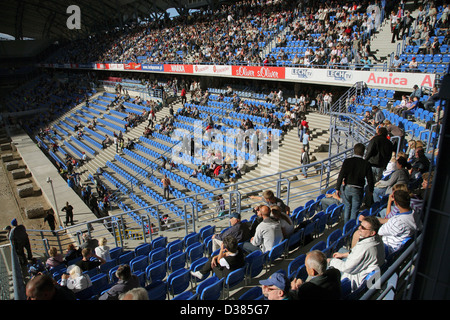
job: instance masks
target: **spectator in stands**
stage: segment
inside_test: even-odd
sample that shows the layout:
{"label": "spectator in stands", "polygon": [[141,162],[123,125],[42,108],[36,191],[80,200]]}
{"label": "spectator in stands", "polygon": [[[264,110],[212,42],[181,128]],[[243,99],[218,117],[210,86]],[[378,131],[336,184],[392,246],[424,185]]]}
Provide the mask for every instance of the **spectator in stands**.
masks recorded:
{"label": "spectator in stands", "polygon": [[412,99],[413,100],[411,104],[402,111],[401,112],[401,117],[407,119],[408,115],[414,115],[415,111],[419,109],[420,105],[419,101],[419,97],[415,96],[413,96]]}
{"label": "spectator in stands", "polygon": [[110,253],[110,249],[108,245],[107,247],[107,239],[104,237],[102,237],[99,242],[99,246],[98,246],[94,249],[96,256],[100,257],[106,261],[107,261],[111,260]]}
{"label": "spectator in stands", "polygon": [[397,146],[400,146],[400,150],[403,150],[404,144],[404,139],[405,133],[403,129],[391,123],[390,120],[386,119],[387,120],[384,120],[383,124],[386,128],[388,131],[388,136],[391,141],[394,140],[393,137],[400,137],[398,139],[396,138],[394,142],[393,143],[393,150],[397,150]]}
{"label": "spectator in stands", "polygon": [[291,283],[291,295],[293,300],[340,300],[341,296],[341,274],[339,270],[332,267],[328,268],[326,255],[322,251],[314,250],[307,253],[305,260],[305,265],[308,277],[304,282],[302,279],[295,278]]}
{"label": "spectator in stands", "polygon": [[74,244],[69,244],[66,251],[64,259],[65,263],[68,264],[68,262],[73,260],[79,257],[82,257],[81,250],[80,248],[77,249]]}
{"label": "spectator in stands", "polygon": [[67,273],[64,273],[61,278],[61,286],[65,286],[69,289],[76,293],[88,288],[92,286],[92,282],[88,274],[83,274],[83,270],[77,265],[72,265],[67,268]]}
{"label": "spectator in stands", "polygon": [[372,124],[373,120],[373,115],[370,111],[366,110],[368,111],[365,111],[364,117],[362,119],[363,122],[370,124]]}
{"label": "spectator in stands", "polygon": [[411,198],[408,192],[403,190],[398,190],[393,193],[394,205],[398,208],[399,212],[380,227],[379,234],[382,238],[382,240],[387,247],[390,253],[394,252],[399,249],[403,242],[408,238],[413,236],[415,232],[419,230],[421,226],[421,223],[416,212],[411,209]]}
{"label": "spectator in stands", "polygon": [[271,210],[267,205],[258,206],[256,210],[261,219],[261,221],[257,224],[254,235],[250,240],[243,243],[243,248],[245,252],[250,253],[254,251],[259,250],[265,253],[269,251],[276,245],[282,241],[283,237],[281,226],[280,222],[271,217]]}
{"label": "spectator in stands", "polygon": [[340,196],[338,191],[336,189],[335,191],[331,193],[327,193],[324,195],[326,196],[321,199],[319,204],[318,211],[326,211],[326,209],[330,206],[334,204],[337,205],[341,205],[339,204],[343,203],[343,199]]}
{"label": "spectator in stands", "polygon": [[250,196],[251,199],[255,199],[263,201],[265,205],[270,206],[275,205],[280,207],[283,213],[285,213],[290,216],[290,209],[280,198],[276,197],[272,191],[271,190],[267,190],[263,192],[262,197],[256,196]]}
{"label": "spectator in stands", "polygon": [[422,96],[422,90],[416,83],[413,87],[413,90],[411,94],[410,95],[411,98],[417,97],[419,100]]}
{"label": "spectator in stands", "polygon": [[422,174],[428,171],[430,166],[430,160],[426,157],[424,148],[421,146],[417,146],[415,149],[415,155],[412,161],[410,174],[413,179],[416,175],[418,173]]}
{"label": "spectator in stands", "polygon": [[220,248],[223,241],[226,237],[230,235],[234,237],[239,243],[244,242],[250,240],[250,231],[249,227],[247,223],[243,223],[241,219],[241,215],[238,213],[232,213],[230,216],[230,227],[220,233],[212,235],[212,250],[213,252]]}
{"label": "spectator in stands", "polygon": [[28,281],[26,285],[26,292],[27,300],[53,300],[57,301],[68,300],[76,300],[74,292],[64,286],[64,287],[56,283],[53,278],[49,275],[43,274],[38,274]]}
{"label": "spectator in stands", "polygon": [[368,145],[366,154],[365,159],[369,162],[372,167],[374,182],[375,183],[380,180],[383,172],[391,158],[393,150],[393,146],[390,140],[387,138],[388,132],[386,128],[378,126],[376,131],[376,135],[371,139]]}
{"label": "spectator in stands", "polygon": [[344,222],[355,219],[362,203],[364,192],[364,187],[367,181],[369,194],[372,194],[374,186],[374,178],[369,161],[363,159],[365,147],[361,142],[354,145],[354,156],[345,159],[340,170],[335,189],[337,190],[338,196],[342,198],[345,205],[344,208]]}
{"label": "spectator in stands", "polygon": [[410,63],[408,65],[408,70],[409,72],[413,72],[417,71],[418,67],[418,63],[416,59],[416,57],[412,57]]}
{"label": "spectator in stands", "polygon": [[351,282],[352,290],[357,289],[362,283],[368,274],[379,269],[385,263],[385,248],[382,240],[380,236],[379,231],[381,225],[376,216],[367,216],[361,222],[355,232],[353,237],[358,240],[350,251],[342,250],[334,253],[332,258],[328,259],[328,263],[329,267],[333,267],[341,271],[342,275],[342,278],[348,278]]}
{"label": "spectator in stands", "polygon": [[49,257],[46,261],[46,268],[50,270],[50,269],[55,267],[64,263],[64,257],[63,255],[58,253],[58,249],[55,247],[51,247],[48,252],[49,256]]}
{"label": "spectator in stands", "polygon": [[124,264],[119,266],[115,273],[115,274],[118,279],[117,283],[112,286],[109,290],[102,294],[99,298],[99,300],[119,300],[120,295],[125,293],[132,289],[140,287],[139,279],[136,275],[132,273],[130,266],[128,264]]}
{"label": "spectator in stands", "polygon": [[373,118],[371,122],[372,125],[375,126],[382,124],[385,119],[385,116],[381,109],[377,106],[373,106],[372,110],[373,114]]}
{"label": "spectator in stands", "polygon": [[170,190],[171,182],[167,175],[164,175],[164,177],[161,181],[162,185],[163,185],[164,197],[166,200],[169,200],[170,196]]}
{"label": "spectator in stands", "polygon": [[89,233],[84,233],[82,237],[83,237],[83,242],[80,246],[81,251],[82,250],[85,248],[90,248],[93,252],[98,245],[99,245],[98,240],[92,238]]}
{"label": "spectator in stands", "polygon": [[274,272],[268,279],[264,280],[260,280],[259,282],[262,287],[262,292],[264,296],[265,296],[267,300],[291,300],[290,293],[290,282],[288,278],[284,272]]}
{"label": "spectator in stands", "polygon": [[396,170],[389,175],[385,180],[382,179],[375,184],[373,195],[373,201],[375,202],[380,201],[380,198],[387,194],[390,194],[394,185],[399,184],[407,184],[409,180],[409,174],[408,170],[410,166],[406,158],[402,157],[398,157],[396,163]]}
{"label": "spectator in stands", "polygon": [[119,300],[149,300],[148,293],[146,289],[142,287],[136,287],[138,288],[134,288],[119,296]]}
{"label": "spectator in stands", "polygon": [[290,236],[294,231],[294,225],[290,217],[285,214],[281,212],[280,208],[277,206],[271,206],[271,213],[272,217],[279,221],[281,225],[282,235],[283,233],[283,238],[286,239],[290,237]]}
{"label": "spectator in stands", "polygon": [[[82,271],[87,271],[97,267],[105,263],[106,261],[102,258],[97,256],[91,248],[86,248],[82,249],[82,260],[79,261],[75,264],[80,267]],[[93,258],[95,259],[90,259]]]}
{"label": "spectator in stands", "polygon": [[439,100],[440,99],[439,94],[437,87],[433,87],[428,99],[423,103],[423,108],[428,111],[431,112],[435,112],[435,108],[436,104]]}
{"label": "spectator in stands", "polygon": [[434,54],[439,54],[440,52],[440,43],[438,37],[435,37],[431,45],[431,54],[436,55]]}
{"label": "spectator in stands", "polygon": [[[381,225],[387,222],[387,220],[399,212],[397,207],[395,206],[393,197],[393,193],[398,190],[399,190],[409,191],[407,184],[397,184],[392,187],[392,190],[388,197],[387,202],[385,207],[381,208],[377,216],[380,221]],[[362,215],[359,216],[359,221],[361,221],[365,217]]]}
{"label": "spectator in stands", "polygon": [[391,72],[399,72],[401,69],[401,64],[402,66],[403,61],[404,60],[400,59],[398,55],[395,55],[391,65]]}
{"label": "spectator in stands", "polygon": [[218,255],[211,257],[207,263],[199,270],[195,272],[190,271],[192,275],[200,279],[205,275],[212,271],[213,271],[218,278],[225,278],[231,272],[237,269],[242,268],[245,264],[245,260],[243,252],[239,246],[236,238],[231,235],[229,235],[224,238],[219,251]]}

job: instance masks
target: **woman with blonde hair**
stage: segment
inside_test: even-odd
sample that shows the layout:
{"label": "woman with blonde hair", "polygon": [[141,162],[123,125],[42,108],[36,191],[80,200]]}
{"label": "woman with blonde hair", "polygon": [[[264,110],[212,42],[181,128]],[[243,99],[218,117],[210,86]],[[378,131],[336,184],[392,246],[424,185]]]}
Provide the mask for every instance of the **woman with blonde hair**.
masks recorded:
{"label": "woman with blonde hair", "polygon": [[81,291],[93,285],[88,274],[83,274],[80,267],[76,265],[72,265],[67,268],[67,273],[63,274],[61,278],[61,286],[65,286],[69,289],[76,293]]}
{"label": "woman with blonde hair", "polygon": [[110,254],[110,250],[109,246],[105,245],[107,244],[107,239],[103,237],[104,238],[101,238],[99,242],[99,246],[95,248],[95,254],[99,257],[107,261],[111,260]]}
{"label": "woman with blonde hair", "polygon": [[57,248],[55,247],[51,247],[48,252],[50,257],[46,260],[46,266],[49,270],[50,269],[59,265],[63,263],[64,262],[64,258],[62,254],[59,254]]}

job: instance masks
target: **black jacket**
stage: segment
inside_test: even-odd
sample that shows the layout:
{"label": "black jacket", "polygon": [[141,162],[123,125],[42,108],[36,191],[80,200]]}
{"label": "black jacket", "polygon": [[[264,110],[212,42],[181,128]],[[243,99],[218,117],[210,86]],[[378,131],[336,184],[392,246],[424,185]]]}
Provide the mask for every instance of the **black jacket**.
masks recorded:
{"label": "black jacket", "polygon": [[297,291],[292,293],[292,300],[340,300],[341,296],[341,274],[339,270],[334,268],[328,268],[323,274],[313,278],[301,285]]}
{"label": "black jacket", "polygon": [[337,181],[336,186],[336,190],[340,190],[341,184],[357,186],[363,188],[367,182],[368,187],[369,191],[373,192],[374,188],[374,179],[372,171],[371,166],[368,161],[360,157],[355,156],[350,158],[345,159],[341,168]]}
{"label": "black jacket", "polygon": [[369,162],[373,167],[382,168],[384,169],[387,165],[392,157],[393,145],[391,141],[384,136],[378,135],[371,139],[367,148],[365,159],[369,161]]}

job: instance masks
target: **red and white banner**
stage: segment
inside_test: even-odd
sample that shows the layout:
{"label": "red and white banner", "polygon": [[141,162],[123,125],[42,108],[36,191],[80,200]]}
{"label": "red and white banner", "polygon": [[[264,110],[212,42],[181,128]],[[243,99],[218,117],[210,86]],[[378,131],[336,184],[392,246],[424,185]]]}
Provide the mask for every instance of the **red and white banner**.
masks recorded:
{"label": "red and white banner", "polygon": [[165,64],[164,67],[164,72],[181,73],[193,73],[193,65],[175,64]]}
{"label": "red and white banner", "polygon": [[108,69],[111,70],[123,70],[125,69],[123,64],[108,64]]}
{"label": "red and white banner", "polygon": [[231,76],[232,72],[232,68],[231,66],[223,65],[194,65],[193,68],[193,72],[194,74],[215,75],[224,75]]}
{"label": "red and white banner", "polygon": [[130,63],[124,64],[124,69],[127,70],[141,70],[141,64],[132,62]]}

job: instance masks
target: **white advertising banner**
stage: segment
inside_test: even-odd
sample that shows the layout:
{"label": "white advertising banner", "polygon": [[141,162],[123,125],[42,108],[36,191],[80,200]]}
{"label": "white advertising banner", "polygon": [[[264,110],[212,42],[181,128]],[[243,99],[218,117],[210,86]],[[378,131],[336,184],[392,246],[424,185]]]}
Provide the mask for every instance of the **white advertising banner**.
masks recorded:
{"label": "white advertising banner", "polygon": [[219,75],[229,76],[232,74],[232,70],[231,66],[223,65],[194,65],[193,70],[194,73],[197,74],[212,75],[210,76]]}
{"label": "white advertising banner", "polygon": [[118,64],[110,63],[109,66],[109,70],[124,70],[124,65],[122,64]]}
{"label": "white advertising banner", "polygon": [[350,70],[327,69],[307,68],[286,68],[285,79],[289,80],[305,82],[311,82],[330,85],[331,84],[350,86],[357,82],[362,81],[366,83],[370,87],[376,87],[388,89],[394,89],[411,90],[416,83],[418,86],[433,87],[434,85],[436,74],[418,73],[396,72],[368,71]]}

